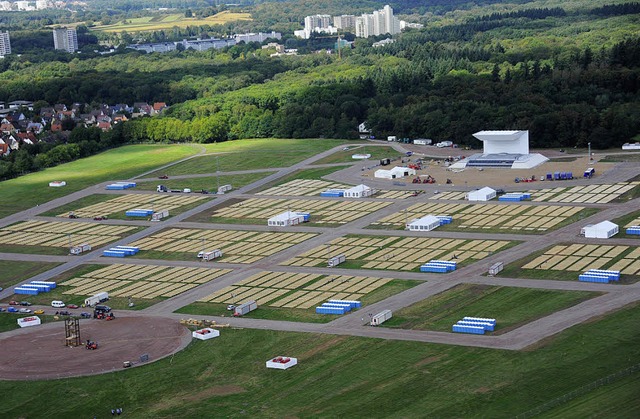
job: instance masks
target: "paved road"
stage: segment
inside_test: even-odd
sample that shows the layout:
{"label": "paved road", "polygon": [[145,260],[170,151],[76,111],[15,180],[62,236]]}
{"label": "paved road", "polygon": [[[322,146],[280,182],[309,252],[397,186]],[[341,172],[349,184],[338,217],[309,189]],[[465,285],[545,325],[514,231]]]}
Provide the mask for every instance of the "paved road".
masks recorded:
{"label": "paved road", "polygon": [[[557,243],[594,243],[578,235],[580,228],[586,224],[619,217],[640,208],[640,200],[636,199],[620,204],[592,204],[601,211],[588,218],[544,235],[506,234],[488,234],[480,232],[440,232],[419,233],[396,230],[373,230],[365,228],[372,222],[391,214],[399,212],[417,203],[434,203],[427,194],[413,198],[393,201],[385,208],[362,217],[339,228],[299,226],[294,230],[316,233],[315,237],[253,264],[203,263],[199,261],[175,261],[132,259],[118,260],[117,263],[220,268],[232,268],[231,273],[143,310],[127,315],[162,316],[176,318],[189,317],[172,312],[186,305],[262,270],[293,272],[391,277],[402,279],[423,281],[417,286],[330,322],[322,324],[208,316],[198,316],[241,327],[419,341],[515,350],[524,348],[570,327],[628,304],[640,300],[640,284],[626,285],[610,285],[583,283],[572,281],[535,280],[485,276],[488,266],[497,261],[508,263],[522,258]],[[369,315],[385,309],[398,310],[464,283],[560,290],[601,292],[602,295],[524,325],[501,335],[479,336],[427,331],[375,328],[364,325]],[[282,266],[277,264],[301,253],[322,245],[345,234],[357,234],[381,236],[434,237],[507,240],[518,241],[518,245],[446,275],[352,269]],[[319,165],[313,163],[343,148],[336,147],[289,167],[272,169],[244,170],[236,173],[264,172],[270,175],[226,195],[218,195],[197,207],[159,223],[139,221],[108,220],[100,223],[142,226],[146,229],[108,245],[129,244],[169,227],[266,231],[275,231],[272,227],[217,224],[204,224],[188,221],[193,216],[232,199],[252,198],[251,192],[303,168],[335,166],[337,164]],[[60,263],[61,265],[31,279],[45,280],[87,263],[106,262],[101,256],[101,248],[76,257],[0,253],[0,259],[17,261],[25,260]],[[38,214],[95,193],[105,193],[106,182],[0,220],[0,227],[19,221],[30,219],[49,219]],[[598,181],[615,182],[627,180],[640,174],[638,164],[620,164],[619,170],[606,172]],[[331,176],[341,182],[362,183],[361,162],[356,162],[349,168]],[[605,243],[638,246],[638,241],[629,239],[610,239]],[[367,179],[365,184],[383,189],[389,189],[389,182]],[[217,173],[173,177],[173,179],[213,176]],[[390,146],[385,141],[374,144],[362,143],[363,147]],[[14,286],[0,292],[0,298],[11,295]],[[406,151],[403,145],[394,142],[393,147],[402,154]],[[137,176],[138,181],[156,179],[144,177],[158,169]],[[67,222],[91,222],[95,221],[61,219]],[[548,203],[526,203],[525,205],[548,205]],[[135,193],[153,193],[145,190]]]}

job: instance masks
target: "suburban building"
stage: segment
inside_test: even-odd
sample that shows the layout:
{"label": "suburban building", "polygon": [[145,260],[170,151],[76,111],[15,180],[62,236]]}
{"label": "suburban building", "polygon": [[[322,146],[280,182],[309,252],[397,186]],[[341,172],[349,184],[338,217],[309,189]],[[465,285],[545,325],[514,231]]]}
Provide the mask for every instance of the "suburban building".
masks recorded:
{"label": "suburban building", "polygon": [[393,35],[401,32],[399,18],[394,17],[393,10],[389,5],[385,5],[382,10],[375,11],[371,14],[364,14],[361,16],[356,18],[355,23],[356,37],[365,37],[389,34]]}
{"label": "suburban building", "polygon": [[344,30],[353,29],[355,28],[356,16],[352,15],[343,15],[339,16],[333,16],[333,26],[339,29]]}
{"label": "suburban building", "polygon": [[619,226],[611,221],[606,220],[599,223],[583,227],[581,232],[584,237],[589,238],[601,238],[605,239],[609,238],[613,236],[619,232]]}
{"label": "suburban building", "polygon": [[441,225],[439,218],[433,215],[429,215],[413,220],[406,224],[406,229],[412,231],[430,231],[435,229]]}
{"label": "suburban building", "polygon": [[9,33],[8,31],[6,32],[0,32],[0,57],[3,57],[7,55],[11,54],[11,47]]}
{"label": "suburban building", "polygon": [[54,29],[53,28],[54,47],[57,50],[63,50],[68,52],[73,53],[78,50],[78,43],[76,30],[71,28],[58,28]]}
{"label": "suburban building", "polygon": [[497,191],[489,187],[483,187],[483,188],[469,192],[466,197],[468,201],[488,201],[496,197]]}

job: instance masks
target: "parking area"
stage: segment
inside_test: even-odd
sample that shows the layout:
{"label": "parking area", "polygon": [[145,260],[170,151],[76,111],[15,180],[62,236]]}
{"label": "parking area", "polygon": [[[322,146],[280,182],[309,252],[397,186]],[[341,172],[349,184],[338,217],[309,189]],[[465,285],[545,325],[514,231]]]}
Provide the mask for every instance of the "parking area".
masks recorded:
{"label": "parking area", "polygon": [[0,244],[23,246],[40,246],[65,248],[82,243],[89,243],[93,248],[114,241],[139,229],[136,227],[73,222],[41,221],[31,220],[19,223],[0,229]]}
{"label": "parking area", "polygon": [[197,286],[215,279],[230,272],[230,269],[219,269],[141,265],[114,264],[67,280],[57,285],[70,288],[63,290],[62,294],[90,296],[100,292],[109,292],[110,297],[128,297],[144,299],[160,298],[170,298]]}
{"label": "parking area", "polygon": [[215,260],[230,263],[242,263],[246,264],[253,263],[278,252],[309,239],[317,234],[310,233],[266,232],[227,230],[207,230],[172,228],[159,232],[137,241],[133,245],[139,247],[143,250],[149,250],[172,253],[188,253],[189,259],[195,259],[197,252],[219,249],[223,252],[222,258]]}
{"label": "parking area", "polygon": [[[124,215],[125,211],[136,208],[146,208],[158,211],[167,210],[172,211],[184,206],[191,205],[206,199],[205,197],[186,194],[168,194],[164,195],[146,194],[125,194],[109,200],[91,205],[74,209],[73,212],[78,218],[90,218],[114,214],[119,214]],[[70,213],[66,212],[58,215],[58,217],[68,217]]]}
{"label": "parking area", "polygon": [[257,198],[250,198],[223,208],[216,209],[212,214],[212,218],[216,221],[224,221],[224,219],[231,219],[252,220],[257,223],[266,224],[268,218],[286,211],[311,212],[310,224],[345,224],[379,210],[391,204],[388,202],[368,200],[303,199]]}
{"label": "parking area", "polygon": [[367,294],[383,286],[393,279],[385,278],[362,276],[328,275],[263,271],[249,277],[238,283],[224,288],[199,300],[199,302],[234,304],[250,300],[254,300],[260,305],[282,308],[310,309],[330,299],[358,300]]}
{"label": "parking area", "polygon": [[586,208],[578,206],[562,206],[515,204],[468,204],[446,203],[421,203],[410,206],[406,210],[392,214],[371,224],[377,226],[388,226],[392,228],[401,227],[412,220],[429,214],[436,215],[446,215],[453,216],[453,223],[447,227],[464,230],[483,229],[488,229],[531,232],[542,232],[552,229],[560,224],[568,218],[579,213]]}
{"label": "parking area", "polygon": [[326,266],[328,258],[336,255],[343,254],[349,262],[359,261],[358,267],[366,269],[377,269],[407,271],[415,270],[430,259],[455,260],[459,263],[480,260],[510,245],[510,241],[450,239],[410,237],[388,237],[380,238],[340,237],[326,244],[312,249],[280,264],[287,266]]}

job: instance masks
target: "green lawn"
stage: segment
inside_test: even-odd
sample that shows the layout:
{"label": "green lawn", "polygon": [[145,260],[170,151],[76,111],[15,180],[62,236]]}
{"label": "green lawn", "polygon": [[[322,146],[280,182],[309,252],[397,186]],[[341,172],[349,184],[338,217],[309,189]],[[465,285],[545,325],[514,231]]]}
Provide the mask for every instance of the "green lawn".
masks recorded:
{"label": "green lawn", "polygon": [[[151,145],[145,144],[120,147],[97,155],[6,181],[0,182],[0,197],[6,197],[0,200],[0,219],[7,216],[83,189],[102,181],[127,179],[176,160],[195,154],[200,149],[195,145]],[[67,182],[67,186],[60,188],[50,188],[47,183],[57,180],[63,180]]]}
{"label": "green lawn", "polygon": [[[17,319],[27,317],[34,314],[9,313],[7,312],[2,312],[0,315],[0,332],[10,331],[19,328],[17,323]],[[54,319],[54,315],[37,315],[40,319],[42,324],[62,320],[62,318]],[[21,308],[20,306],[15,308]],[[77,313],[80,314],[80,312]]]}
{"label": "green lawn", "polygon": [[[275,320],[316,323],[325,323],[336,319],[339,316],[331,315],[321,315],[315,313],[315,307],[308,309],[302,309],[264,306],[263,304],[258,309],[247,314],[242,317]],[[370,293],[365,295],[361,300],[363,307],[374,303],[411,288],[419,284],[419,281],[394,280]],[[226,310],[227,304],[206,303],[196,302],[181,308],[175,312],[196,315],[206,315],[227,316],[232,313]],[[290,294],[284,294],[283,298]]]}
{"label": "green lawn", "polygon": [[465,284],[453,287],[453,288],[393,313],[393,317],[382,326],[421,330],[451,331],[451,326],[466,316],[489,318],[495,318],[497,322],[496,331],[487,333],[501,334],[516,328],[526,323],[600,295],[595,292],[543,290],[535,289]]}
{"label": "green lawn", "polygon": [[5,288],[16,284],[55,267],[59,265],[55,263],[34,262],[22,261],[17,262],[15,261],[8,261],[0,260],[0,287]]}
{"label": "green lawn", "polygon": [[[282,417],[472,417],[509,418],[635,363],[640,357],[640,305],[635,305],[600,320],[574,327],[556,336],[534,351],[507,351],[365,338],[241,329],[222,329],[221,337],[207,342],[194,342],[186,349],[173,357],[140,367],[104,375],[49,381],[0,381],[0,392],[3,396],[0,413],[4,418],[33,417],[109,417],[109,409],[120,406],[129,417],[150,418],[189,418],[255,416],[271,418]],[[622,417],[627,412],[637,412],[640,404],[635,383],[629,388],[611,389],[610,398],[602,398],[598,410],[606,413],[606,406],[626,406],[624,411],[617,407]],[[296,356],[300,364],[288,371],[266,370],[264,362],[277,355]]]}
{"label": "green lawn", "polygon": [[352,158],[352,154],[370,154],[371,158],[361,161],[365,164],[377,164],[380,159],[387,158],[395,158],[404,157],[404,154],[399,152],[391,147],[387,146],[352,146],[347,150],[341,150],[329,156],[314,162],[316,164],[324,164],[348,162],[352,163],[357,161]]}
{"label": "green lawn", "polygon": [[203,145],[210,154],[193,158],[165,169],[154,172],[149,176],[160,176],[166,174],[170,176],[181,175],[216,173],[216,171],[232,171],[258,169],[288,167],[321,152],[345,143],[345,140],[322,140],[304,139],[300,140],[288,139],[251,139],[239,141],[229,141],[221,143]]}
{"label": "green lawn", "polygon": [[259,173],[251,173],[245,174],[227,175],[200,177],[195,177],[187,179],[158,179],[157,181],[139,182],[137,188],[139,190],[145,190],[156,191],[157,185],[163,184],[170,189],[180,189],[189,188],[194,192],[202,190],[208,191],[215,194],[219,185],[231,184],[234,189],[240,188],[248,184],[252,183],[272,174],[274,172],[261,172]]}

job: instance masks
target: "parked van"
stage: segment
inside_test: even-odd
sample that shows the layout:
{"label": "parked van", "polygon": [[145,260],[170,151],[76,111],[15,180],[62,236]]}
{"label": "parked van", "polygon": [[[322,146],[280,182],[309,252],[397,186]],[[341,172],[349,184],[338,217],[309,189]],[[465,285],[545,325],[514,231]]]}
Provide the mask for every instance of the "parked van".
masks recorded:
{"label": "parked van", "polygon": [[59,300],[55,300],[51,302],[51,306],[54,308],[63,308],[66,306],[64,302]]}

